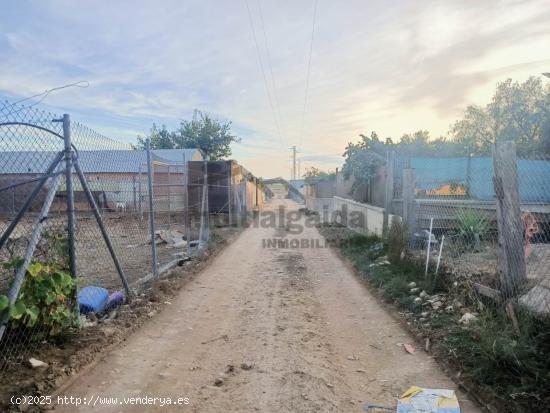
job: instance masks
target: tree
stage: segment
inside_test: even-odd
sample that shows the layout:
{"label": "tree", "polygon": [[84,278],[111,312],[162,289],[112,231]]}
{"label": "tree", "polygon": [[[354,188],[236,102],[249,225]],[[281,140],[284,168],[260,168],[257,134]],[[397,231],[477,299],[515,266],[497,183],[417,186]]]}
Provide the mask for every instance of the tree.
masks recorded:
{"label": "tree", "polygon": [[319,169],[315,167],[308,167],[303,177],[307,184],[313,184],[317,182],[322,181],[334,180],[336,176],[334,172],[326,172]]}
{"label": "tree", "polygon": [[469,147],[472,153],[480,155],[486,155],[490,154],[492,146],[497,140],[514,140],[517,145],[518,154],[526,156],[537,154],[550,155],[547,138],[547,126],[550,121],[550,86],[544,87],[540,78],[532,77],[522,83],[514,82],[510,79],[498,84],[496,90],[490,103],[484,107],[476,106],[468,106],[465,112],[464,118],[456,122],[451,128],[450,133],[456,146]]}
{"label": "tree", "polygon": [[173,133],[173,140],[177,148],[197,148],[201,150],[204,155],[209,156],[211,160],[217,160],[231,155],[231,144],[240,142],[240,138],[230,133],[231,122],[222,123],[203,112],[195,110],[191,121],[182,121],[178,130]]}
{"label": "tree", "polygon": [[[164,124],[159,130],[155,123],[153,125],[150,132],[149,137],[151,141],[151,148],[156,149],[173,149],[174,145],[172,141],[171,133],[167,130]],[[138,137],[138,147],[144,150],[145,146],[145,138]]]}
{"label": "tree", "polygon": [[372,132],[370,137],[360,134],[361,141],[355,144],[350,142],[346,148],[344,154],[345,161],[342,170],[343,175],[347,179],[353,177],[352,191],[355,192],[368,186],[370,180],[376,176],[379,167],[385,164],[385,156],[383,155],[387,149],[385,149],[394,145],[387,139],[385,144],[380,141],[376,132]]}
{"label": "tree", "polygon": [[[169,132],[164,125],[160,130],[154,124],[150,134],[151,144],[152,149],[184,149],[189,148],[198,149],[212,160],[222,159],[231,155],[231,144],[239,142],[241,139],[231,133],[231,122],[227,122],[223,123],[207,114],[196,109],[193,114],[192,120],[183,120],[180,124],[179,128],[174,131]],[[144,138],[138,138],[138,146],[144,148]]]}

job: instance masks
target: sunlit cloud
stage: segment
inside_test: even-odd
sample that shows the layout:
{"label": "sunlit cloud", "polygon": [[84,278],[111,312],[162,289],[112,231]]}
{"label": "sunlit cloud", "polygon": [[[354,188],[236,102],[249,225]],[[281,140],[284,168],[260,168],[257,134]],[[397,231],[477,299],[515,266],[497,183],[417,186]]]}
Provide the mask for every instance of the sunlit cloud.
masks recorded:
{"label": "sunlit cloud", "polygon": [[[332,170],[342,164],[341,154],[348,142],[358,139],[358,134],[376,130],[380,136],[398,138],[404,133],[426,128],[435,137],[445,134],[466,105],[487,103],[497,82],[510,77],[520,80],[550,69],[550,60],[545,54],[550,48],[550,10],[546,1],[376,1],[351,0],[342,2],[319,0],[306,111],[303,115],[306,72],[312,25],[313,1],[262,1],[263,28],[257,1],[248,0],[266,74],[267,86],[261,73],[245,2],[203,1],[118,1],[101,8],[95,1],[52,0],[39,2],[6,0],[0,18],[0,96],[13,99],[33,95],[46,89],[84,79],[91,83],[87,89],[66,89],[48,97],[43,105],[57,112],[67,112],[105,135],[129,142],[148,132],[153,122],[174,128],[197,107],[233,124],[234,130],[242,139],[232,155],[260,176],[289,176],[290,145],[298,145],[303,170],[309,164]],[[275,115],[267,100],[268,92],[274,101]],[[268,63],[265,38],[268,42],[271,67]],[[280,134],[273,117],[280,122]]]}

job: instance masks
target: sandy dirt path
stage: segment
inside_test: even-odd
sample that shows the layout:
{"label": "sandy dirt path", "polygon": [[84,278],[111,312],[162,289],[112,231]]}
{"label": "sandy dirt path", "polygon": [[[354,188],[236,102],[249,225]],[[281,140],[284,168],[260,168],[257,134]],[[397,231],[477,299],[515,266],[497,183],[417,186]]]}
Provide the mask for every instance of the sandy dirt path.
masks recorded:
{"label": "sandy dirt path", "polygon": [[[265,248],[261,240],[276,237],[323,240],[315,228],[305,228],[301,234],[291,235],[283,228],[251,228],[246,230],[201,273],[186,285],[164,310],[128,339],[125,345],[109,353],[90,370],[80,375],[61,394],[84,398],[95,406],[57,406],[56,411],[65,412],[361,412],[364,402],[395,406],[397,396],[411,385],[441,388],[456,388],[427,354],[419,349],[412,355],[405,352],[400,343],[414,342],[399,322],[392,318],[330,248],[305,248],[287,249]],[[188,397],[190,404],[177,406],[147,406],[125,405],[123,397]],[[462,411],[466,413],[480,411],[459,392]],[[278,202],[293,210],[299,207],[288,200],[275,200],[269,207],[275,210]],[[110,397],[117,397],[116,404],[102,405]],[[241,363],[252,365],[250,369],[242,369]],[[223,378],[223,383],[215,384],[217,378]]]}

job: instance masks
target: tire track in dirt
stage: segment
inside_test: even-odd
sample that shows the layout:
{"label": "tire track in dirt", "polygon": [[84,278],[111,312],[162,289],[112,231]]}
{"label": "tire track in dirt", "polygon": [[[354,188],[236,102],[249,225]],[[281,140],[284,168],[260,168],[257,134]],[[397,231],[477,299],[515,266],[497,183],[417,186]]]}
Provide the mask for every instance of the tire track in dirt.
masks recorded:
{"label": "tire track in dirt", "polygon": [[[248,229],[173,299],[172,304],[129,338],[127,344],[109,354],[91,370],[77,378],[64,394],[88,397],[99,394],[118,396],[188,396],[191,402],[189,406],[98,406],[94,409],[70,406],[58,407],[59,412],[222,412],[360,412],[365,401],[395,406],[396,396],[411,385],[454,388],[453,384],[427,354],[418,351],[412,356],[395,344],[411,339],[406,332],[379,304],[332,250],[321,248],[302,248],[290,249],[264,248],[261,240],[274,237],[320,239],[316,228],[305,228],[301,234],[290,234],[287,228],[253,228]],[[463,413],[479,412],[460,395]],[[285,199],[286,208],[296,209],[297,205]]]}

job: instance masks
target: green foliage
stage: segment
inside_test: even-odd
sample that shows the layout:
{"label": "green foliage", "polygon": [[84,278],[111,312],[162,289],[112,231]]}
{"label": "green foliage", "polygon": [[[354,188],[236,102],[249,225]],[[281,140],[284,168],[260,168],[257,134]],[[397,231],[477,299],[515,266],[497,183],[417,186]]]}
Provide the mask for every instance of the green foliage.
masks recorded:
{"label": "green foliage", "polygon": [[335,180],[335,172],[326,172],[314,167],[306,168],[306,171],[303,177],[306,183],[311,184],[322,181],[330,181]]}
{"label": "green foliage", "polygon": [[[426,278],[420,264],[400,256],[402,249],[396,248],[398,252],[396,262],[391,261],[389,247],[381,241],[380,237],[359,235],[355,233],[335,233],[334,227],[324,227],[320,229],[327,239],[341,237],[340,243],[343,254],[350,259],[354,266],[370,284],[379,289],[385,299],[395,302],[402,308],[412,310],[416,309],[410,294],[410,288],[408,284],[412,281],[416,282],[419,287],[429,293],[433,294],[444,290],[445,286],[442,278]],[[393,227],[400,240],[404,242],[403,228],[399,222],[395,222]],[[391,265],[382,263],[386,257],[390,258]]]}
{"label": "green foliage", "polygon": [[[68,301],[75,290],[75,283],[72,277],[53,263],[32,262],[27,269],[25,280],[17,300],[13,305],[9,306],[9,313],[12,328],[25,327],[45,326],[49,334],[56,335],[74,326],[76,320],[74,312],[68,307]],[[21,266],[17,259],[5,264],[6,268]]]}
{"label": "green foliage", "polygon": [[[498,306],[484,306],[475,322],[465,326],[457,323],[459,314],[433,313],[426,331],[433,339],[432,343],[443,352],[446,358],[458,367],[463,379],[475,386],[478,392],[493,396],[501,401],[505,412],[533,412],[546,411],[550,400],[550,358],[548,354],[550,347],[550,319],[538,319],[520,308],[515,308],[521,334],[518,335],[503,308]],[[319,226],[320,233],[333,242],[341,238],[341,250],[365,280],[379,291],[385,299],[393,302],[400,308],[418,315],[423,311],[421,306],[415,303],[408,284],[413,280],[419,288],[430,294],[444,294],[452,298],[453,290],[451,282],[443,275],[425,278],[423,264],[405,257],[389,265],[376,265],[384,255],[389,257],[391,245],[381,251],[376,245],[381,241],[374,237],[363,237],[340,227]],[[387,242],[392,239],[402,240],[402,228],[395,224],[396,238],[388,235]],[[401,251],[401,245],[394,250]],[[472,216],[467,219],[475,222]]]}
{"label": "green foliage", "polygon": [[462,371],[477,385],[489,388],[508,404],[508,412],[529,412],[540,411],[550,399],[550,359],[547,352],[550,347],[550,320],[538,320],[526,312],[520,309],[516,312],[521,332],[517,335],[504,311],[489,308],[480,314],[476,323],[466,328],[451,323],[451,332],[444,337],[441,344],[461,367]]}
{"label": "green foliage", "polygon": [[[165,125],[161,125],[160,130],[155,123],[154,123],[151,129],[149,137],[151,141],[151,149],[173,149],[175,148],[171,133],[167,130]],[[145,139],[138,136],[138,145],[141,149],[145,149]]]}
{"label": "green foliage", "polygon": [[493,144],[498,140],[515,140],[519,156],[541,155],[550,156],[550,83],[544,82],[538,77],[532,77],[522,83],[514,82],[510,79],[498,84],[490,103],[485,106],[470,105],[465,109],[463,118],[457,121],[451,126],[447,137],[431,138],[428,131],[423,130],[403,134],[396,143],[390,138],[381,141],[375,131],[369,136],[361,134],[359,143],[349,143],[344,154],[345,160],[343,171],[347,179],[351,176],[363,183],[375,175],[380,159],[384,160],[387,151],[394,151],[403,157],[468,156],[466,155],[483,156],[490,155]]}
{"label": "green foliage", "polygon": [[9,300],[7,296],[2,294],[0,294],[0,314],[9,307]]}
{"label": "green foliage", "polygon": [[375,177],[379,171],[379,167],[385,164],[385,157],[379,152],[383,151],[384,145],[379,140],[375,132],[372,132],[371,137],[365,135],[361,135],[361,141],[355,144],[350,142],[346,148],[344,154],[345,162],[342,169],[345,178],[348,179],[352,177],[354,178],[352,189],[354,192],[366,187],[371,179]]}
{"label": "green foliage", "polygon": [[541,78],[531,77],[523,83],[513,82],[511,78],[498,84],[491,102],[484,107],[476,106],[468,106],[465,111],[464,117],[452,126],[450,133],[456,146],[466,148],[474,155],[490,155],[493,143],[498,140],[514,140],[517,144],[518,155],[523,156],[537,154],[550,155],[550,86],[544,86]]}
{"label": "green foliage", "polygon": [[[69,329],[76,324],[77,318],[70,306],[69,302],[73,295],[76,287],[75,282],[67,271],[68,265],[68,246],[66,237],[60,234],[45,231],[40,248],[47,252],[48,262],[32,261],[28,266],[23,284],[18,297],[14,304],[10,305],[7,296],[0,295],[0,313],[8,311],[10,320],[10,328],[30,328],[38,326],[45,327],[47,334],[56,335]],[[23,258],[15,256],[3,265],[5,269],[15,272],[23,265]]]}
{"label": "green foliage", "polygon": [[456,218],[458,225],[458,237],[464,247],[468,250],[478,252],[481,247],[481,241],[484,235],[486,235],[490,227],[490,222],[482,212],[469,208],[460,208],[456,214]]}
{"label": "green foliage", "polygon": [[404,257],[408,243],[408,235],[406,229],[401,220],[394,218],[390,224],[386,235],[387,253],[389,259],[392,263],[396,264],[402,261]]}
{"label": "green foliage", "polygon": [[[154,123],[150,135],[152,149],[185,149],[187,148],[198,149],[212,160],[217,160],[231,156],[231,144],[240,142],[241,139],[231,133],[231,122],[222,122],[213,118],[207,113],[195,110],[191,121],[183,120],[178,129],[169,132],[164,125],[159,129]],[[138,148],[145,148],[145,139],[138,136]]]}

